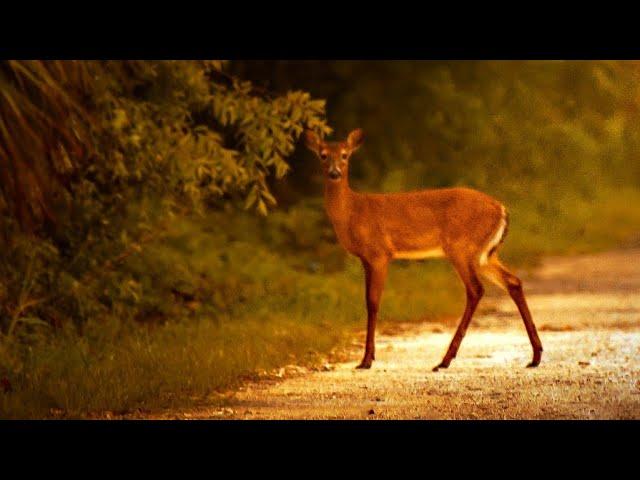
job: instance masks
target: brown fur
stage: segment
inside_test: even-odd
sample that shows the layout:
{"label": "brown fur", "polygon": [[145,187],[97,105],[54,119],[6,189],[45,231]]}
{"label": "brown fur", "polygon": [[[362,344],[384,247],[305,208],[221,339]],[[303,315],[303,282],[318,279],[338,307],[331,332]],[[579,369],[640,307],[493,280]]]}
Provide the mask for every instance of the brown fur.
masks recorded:
{"label": "brown fur", "polygon": [[[484,292],[480,276],[487,277],[507,290],[517,305],[526,327],[534,352],[534,359],[529,366],[536,366],[540,360],[542,347],[525,300],[520,280],[505,268],[497,258],[497,249],[504,240],[507,230],[507,211],[500,202],[481,192],[466,188],[447,188],[388,194],[362,193],[351,190],[348,181],[348,161],[353,152],[358,149],[364,138],[360,129],[353,131],[345,142],[323,142],[312,132],[305,132],[305,144],[321,158],[325,175],[325,207],[341,246],[361,260],[365,271],[368,324],[365,354],[359,368],[369,368],[375,356],[375,327],[379,304],[390,261],[408,254],[416,256],[433,254],[446,257],[455,267],[467,290],[467,306],[450,346],[438,368],[446,368],[455,356],[478,303]],[[495,238],[503,224],[504,228],[499,238]]]}

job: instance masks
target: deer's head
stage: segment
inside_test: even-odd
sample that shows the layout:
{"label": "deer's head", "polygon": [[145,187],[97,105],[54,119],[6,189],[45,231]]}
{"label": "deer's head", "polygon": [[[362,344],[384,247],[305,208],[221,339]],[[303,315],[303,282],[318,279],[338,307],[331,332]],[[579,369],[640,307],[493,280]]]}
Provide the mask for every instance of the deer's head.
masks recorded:
{"label": "deer's head", "polygon": [[348,174],[348,164],[351,156],[362,144],[364,140],[364,134],[362,130],[358,128],[350,133],[345,141],[337,142],[325,142],[314,132],[310,130],[304,131],[304,139],[306,147],[317,155],[321,160],[326,178],[331,181],[337,181]]}

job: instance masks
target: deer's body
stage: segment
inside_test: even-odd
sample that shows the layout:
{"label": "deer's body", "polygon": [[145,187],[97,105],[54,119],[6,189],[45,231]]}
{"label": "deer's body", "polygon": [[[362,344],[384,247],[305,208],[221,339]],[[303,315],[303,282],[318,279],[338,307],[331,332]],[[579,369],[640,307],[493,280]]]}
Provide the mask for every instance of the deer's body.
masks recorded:
{"label": "deer's body", "polygon": [[452,263],[466,287],[467,303],[463,316],[445,357],[435,370],[448,367],[457,352],[473,314],[484,291],[480,277],[485,277],[509,292],[521,314],[534,351],[532,366],[537,366],[541,358],[542,347],[523,294],[521,281],[503,266],[497,255],[497,250],[506,235],[508,224],[507,211],[500,202],[481,192],[466,188],[448,188],[399,193],[382,194],[353,192],[348,184],[348,158],[362,143],[362,132],[356,129],[346,142],[332,143],[321,142],[311,131],[306,134],[307,146],[322,158],[326,176],[325,191],[325,207],[341,247],[361,259],[365,273],[368,324],[365,354],[359,368],[369,368],[375,356],[375,327],[380,300],[387,274],[389,262],[395,259],[417,259],[445,257]]}
{"label": "deer's body", "polygon": [[371,259],[382,256],[392,259],[419,259],[445,257],[462,243],[465,249],[478,256],[478,261],[484,251],[488,252],[501,238],[506,226],[506,210],[498,201],[480,192],[465,188],[450,188],[401,193],[381,194],[359,193],[350,189],[346,177],[341,184],[327,184],[325,188],[325,207],[341,246],[358,258]]}

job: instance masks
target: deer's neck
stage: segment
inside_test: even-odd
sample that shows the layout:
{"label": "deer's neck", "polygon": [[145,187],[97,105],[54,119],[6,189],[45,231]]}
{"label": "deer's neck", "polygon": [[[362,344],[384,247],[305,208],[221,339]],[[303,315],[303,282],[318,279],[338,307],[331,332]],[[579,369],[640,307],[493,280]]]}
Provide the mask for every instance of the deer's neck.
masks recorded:
{"label": "deer's neck", "polygon": [[353,193],[349,186],[346,175],[338,182],[327,180],[325,182],[325,207],[328,215],[335,229],[339,229],[341,226],[345,225],[349,217],[351,206]]}

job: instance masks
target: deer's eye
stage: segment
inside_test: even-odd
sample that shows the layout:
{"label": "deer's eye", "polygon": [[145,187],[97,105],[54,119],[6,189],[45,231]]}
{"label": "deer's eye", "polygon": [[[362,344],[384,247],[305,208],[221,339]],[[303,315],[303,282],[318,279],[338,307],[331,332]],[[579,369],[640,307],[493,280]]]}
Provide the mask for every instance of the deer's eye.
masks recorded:
{"label": "deer's eye", "polygon": [[345,152],[341,152],[343,153],[341,155],[343,160],[346,160],[348,156],[349,155]]}
{"label": "deer's eye", "polygon": [[327,158],[327,154],[326,152],[322,152],[320,155],[320,157],[322,160],[326,160]]}

